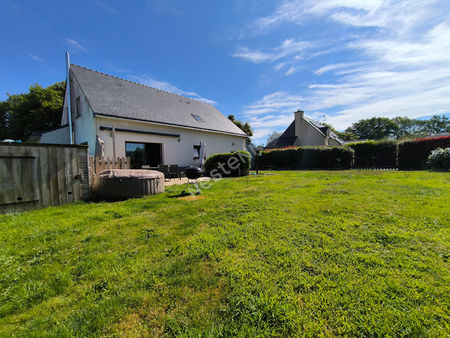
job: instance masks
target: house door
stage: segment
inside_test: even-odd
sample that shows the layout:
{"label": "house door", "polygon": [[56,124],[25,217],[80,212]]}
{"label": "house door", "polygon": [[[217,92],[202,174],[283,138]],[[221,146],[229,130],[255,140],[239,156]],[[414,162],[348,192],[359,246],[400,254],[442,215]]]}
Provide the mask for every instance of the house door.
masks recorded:
{"label": "house door", "polygon": [[162,164],[162,143],[145,143],[125,142],[126,150],[126,156],[131,158],[130,159],[131,168],[136,169],[142,168],[142,165],[147,165],[152,167],[156,167]]}

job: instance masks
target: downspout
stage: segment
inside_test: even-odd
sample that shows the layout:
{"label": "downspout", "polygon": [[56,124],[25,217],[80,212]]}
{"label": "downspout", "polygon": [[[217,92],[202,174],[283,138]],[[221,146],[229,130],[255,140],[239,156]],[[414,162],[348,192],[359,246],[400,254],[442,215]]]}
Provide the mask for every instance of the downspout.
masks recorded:
{"label": "downspout", "polygon": [[72,118],[71,109],[71,105],[70,84],[70,59],[69,54],[66,50],[66,90],[68,101],[67,100],[68,114],[69,132],[70,140],[70,144],[74,144],[73,137]]}

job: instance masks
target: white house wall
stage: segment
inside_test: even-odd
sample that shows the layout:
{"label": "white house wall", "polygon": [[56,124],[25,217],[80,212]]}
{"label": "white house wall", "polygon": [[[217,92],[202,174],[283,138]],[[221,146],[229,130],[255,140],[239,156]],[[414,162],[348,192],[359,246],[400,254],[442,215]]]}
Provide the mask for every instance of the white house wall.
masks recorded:
{"label": "white house wall", "polygon": [[[92,110],[88,102],[75,77],[71,74],[70,80],[71,106],[72,124],[74,140],[74,144],[83,144],[87,143],[89,146],[89,155],[94,155],[96,138],[96,121]],[[67,97],[64,103],[62,119],[62,124],[68,124],[68,116]],[[79,103],[80,112],[77,108],[77,98],[79,98]],[[69,139],[68,141],[63,143],[69,143]],[[69,132],[66,136],[69,137]]]}
{"label": "white house wall", "polygon": [[172,134],[179,134],[179,137],[144,134],[130,132],[116,131],[115,136],[115,140],[116,156],[125,157],[125,142],[148,143],[162,143],[162,150],[163,164],[177,164],[180,166],[188,166],[193,164],[194,145],[198,145],[202,140],[206,145],[207,156],[217,153],[245,150],[245,137],[224,134],[198,130],[194,130],[176,127],[166,126],[143,122],[138,122],[115,119],[97,116],[97,122],[99,129],[98,134],[104,142],[105,152],[105,156],[109,157],[113,157],[113,139],[111,130],[101,130],[101,126],[110,128],[114,125],[116,129],[123,129]]}
{"label": "white house wall", "polygon": [[[72,97],[72,113],[74,136],[74,140],[75,144],[82,144],[87,143],[89,146],[89,151],[90,155],[94,155],[95,150],[96,134],[96,121],[92,110],[84,94],[75,79],[72,77],[71,95]],[[80,100],[80,112],[77,111],[77,98],[81,99]]]}

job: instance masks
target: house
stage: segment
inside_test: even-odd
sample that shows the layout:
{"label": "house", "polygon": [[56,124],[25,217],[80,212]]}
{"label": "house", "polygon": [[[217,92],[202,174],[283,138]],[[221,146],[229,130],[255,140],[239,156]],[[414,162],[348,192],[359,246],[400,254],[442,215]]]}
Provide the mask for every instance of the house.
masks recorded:
{"label": "house", "polygon": [[340,146],[344,144],[344,141],[337,136],[330,128],[308,118],[304,116],[304,111],[299,110],[293,114],[295,114],[294,120],[280,137],[267,144],[266,148],[280,148],[292,146],[318,146],[323,145],[336,146]]}
{"label": "house", "polygon": [[[70,103],[67,89],[61,124],[61,128],[38,135],[34,134],[35,142],[46,143],[61,143],[88,144],[90,155],[110,157],[130,157],[132,167],[139,168],[144,164],[152,167],[164,164],[169,165],[190,166],[199,155],[200,143],[205,144],[207,156],[217,153],[244,150],[247,135],[212,105],[196,100],[167,92],[72,64],[69,68],[68,75],[70,86]],[[68,122],[71,115],[72,124]]]}

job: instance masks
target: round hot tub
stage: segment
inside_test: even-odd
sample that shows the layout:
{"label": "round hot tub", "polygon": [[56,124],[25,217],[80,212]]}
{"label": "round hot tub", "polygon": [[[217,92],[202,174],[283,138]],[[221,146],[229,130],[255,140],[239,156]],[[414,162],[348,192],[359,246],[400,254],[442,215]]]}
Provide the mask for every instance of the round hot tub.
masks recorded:
{"label": "round hot tub", "polygon": [[94,179],[93,192],[96,197],[111,200],[118,200],[130,198],[138,198],[147,195],[151,195],[161,193],[165,191],[164,178],[164,174],[158,171],[129,169],[109,169],[100,172]]}

